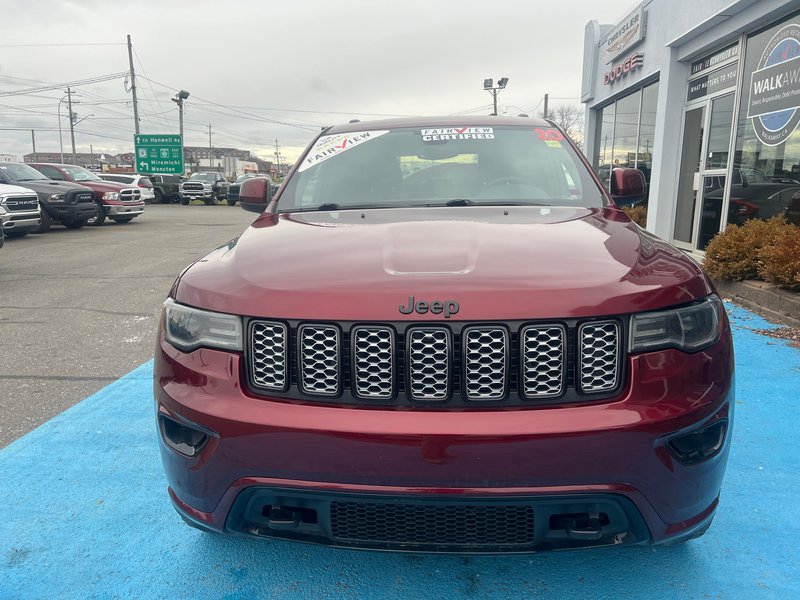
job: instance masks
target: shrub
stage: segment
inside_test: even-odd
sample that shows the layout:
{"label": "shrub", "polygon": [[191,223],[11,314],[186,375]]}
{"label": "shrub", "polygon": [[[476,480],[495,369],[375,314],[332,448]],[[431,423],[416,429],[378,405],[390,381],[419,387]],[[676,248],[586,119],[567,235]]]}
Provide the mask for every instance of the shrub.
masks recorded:
{"label": "shrub", "polygon": [[794,225],[786,224],[774,238],[773,243],[760,249],[758,255],[759,264],[758,274],[767,281],[777,286],[791,289],[800,287],[800,227]]}
{"label": "shrub", "polygon": [[753,219],[745,222],[742,226],[728,225],[724,232],[719,233],[711,240],[706,249],[706,256],[703,266],[709,276],[713,279],[732,279],[737,280],[758,278],[759,272],[759,251],[768,246],[772,246],[783,230],[789,227],[782,216],[777,216],[767,221]]}
{"label": "shrub", "polygon": [[638,205],[640,206],[630,206],[622,208],[623,212],[627,214],[629,218],[642,228],[646,228],[647,214],[647,206]]}

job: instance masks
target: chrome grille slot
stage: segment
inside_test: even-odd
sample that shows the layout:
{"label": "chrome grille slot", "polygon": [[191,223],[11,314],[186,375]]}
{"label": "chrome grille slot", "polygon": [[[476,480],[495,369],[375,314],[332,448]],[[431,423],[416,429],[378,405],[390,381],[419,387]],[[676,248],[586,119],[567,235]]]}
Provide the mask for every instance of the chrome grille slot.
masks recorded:
{"label": "chrome grille slot", "polygon": [[353,373],[355,392],[360,397],[370,399],[387,399],[393,397],[394,361],[394,334],[391,329],[383,327],[359,327],[354,330],[353,337]]}
{"label": "chrome grille slot", "polygon": [[300,327],[298,338],[300,371],[300,386],[303,391],[310,394],[329,395],[335,395],[339,393],[340,376],[340,352],[339,329],[331,325],[304,325]]}
{"label": "chrome grille slot", "polygon": [[141,196],[140,190],[133,188],[126,188],[119,191],[119,200],[125,202],[132,202],[139,201]]}
{"label": "chrome grille slot", "polygon": [[286,326],[280,322],[252,321],[251,326],[250,340],[251,368],[251,378],[254,385],[260,388],[276,391],[282,391],[287,388],[288,378],[288,370],[287,343],[288,331]]}
{"label": "chrome grille slot", "polygon": [[467,398],[471,400],[494,400],[503,398],[506,393],[507,372],[508,334],[504,328],[497,327],[489,328],[468,328],[464,334],[464,363],[465,369],[464,384]]}
{"label": "chrome grille slot", "polygon": [[408,390],[410,397],[415,400],[446,400],[450,393],[450,365],[451,343],[449,330],[441,328],[416,328],[409,331],[407,344],[409,381]]}
{"label": "chrome grille slot", "polygon": [[566,329],[560,325],[526,326],[522,331],[520,345],[522,393],[526,398],[541,398],[558,396],[562,394],[564,387],[566,360]]}
{"label": "chrome grille slot", "polygon": [[579,329],[578,338],[579,357],[578,376],[580,390],[587,393],[609,391],[614,389],[617,385],[618,380],[620,341],[620,333],[619,324],[614,321],[584,323]]}

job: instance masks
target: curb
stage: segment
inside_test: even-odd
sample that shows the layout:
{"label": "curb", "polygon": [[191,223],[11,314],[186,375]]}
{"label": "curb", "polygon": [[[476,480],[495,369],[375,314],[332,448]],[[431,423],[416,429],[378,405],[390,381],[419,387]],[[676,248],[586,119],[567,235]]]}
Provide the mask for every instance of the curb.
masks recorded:
{"label": "curb", "polygon": [[800,328],[800,294],[780,289],[773,285],[762,281],[748,280],[743,281],[721,280],[715,280],[714,283],[722,296],[731,298],[735,302],[770,320],[796,328]]}

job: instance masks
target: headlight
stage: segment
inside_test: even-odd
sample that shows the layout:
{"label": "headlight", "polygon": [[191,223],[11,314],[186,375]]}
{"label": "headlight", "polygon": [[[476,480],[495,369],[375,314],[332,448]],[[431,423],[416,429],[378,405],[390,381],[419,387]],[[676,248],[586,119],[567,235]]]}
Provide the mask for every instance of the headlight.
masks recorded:
{"label": "headlight", "polygon": [[49,201],[52,202],[63,202],[65,198],[65,194],[53,194],[49,196]]}
{"label": "headlight", "polygon": [[103,200],[118,200],[119,198],[119,193],[117,192],[105,192],[102,197]]}
{"label": "headlight", "polygon": [[241,318],[234,315],[212,312],[198,309],[179,304],[169,298],[165,303],[164,326],[164,332],[165,338],[170,344],[183,351],[191,351],[201,346],[231,350],[242,351],[242,325]]}
{"label": "headlight", "polygon": [[1,203],[0,204],[0,215],[4,215],[9,211],[7,211],[5,206]]}
{"label": "headlight", "polygon": [[685,307],[671,310],[638,314],[633,316],[631,320],[630,352],[640,352],[668,348],[674,348],[689,352],[698,351],[714,343],[719,339],[721,326],[720,312],[723,308],[717,295],[711,295],[701,301]]}

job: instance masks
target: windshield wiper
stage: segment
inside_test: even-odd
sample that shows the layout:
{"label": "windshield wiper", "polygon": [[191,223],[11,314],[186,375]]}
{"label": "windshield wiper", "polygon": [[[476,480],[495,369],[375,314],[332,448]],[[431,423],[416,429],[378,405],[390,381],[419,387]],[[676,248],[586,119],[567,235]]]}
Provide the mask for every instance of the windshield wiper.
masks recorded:
{"label": "windshield wiper", "polygon": [[322,204],[315,208],[315,210],[322,211],[332,211],[341,210],[342,207],[336,203],[326,203]]}
{"label": "windshield wiper", "polygon": [[462,198],[457,198],[449,200],[445,203],[445,206],[466,206],[473,205],[476,203],[470,199]]}

